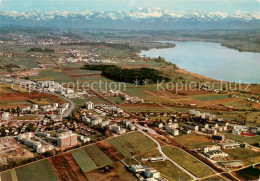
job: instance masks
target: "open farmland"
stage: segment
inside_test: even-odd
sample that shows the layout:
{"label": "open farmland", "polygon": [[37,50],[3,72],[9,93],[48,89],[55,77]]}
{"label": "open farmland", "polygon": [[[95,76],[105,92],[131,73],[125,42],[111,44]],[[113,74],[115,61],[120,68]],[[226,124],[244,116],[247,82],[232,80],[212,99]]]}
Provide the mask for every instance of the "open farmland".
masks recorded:
{"label": "open farmland", "polygon": [[209,94],[211,95],[196,96],[195,96],[191,98],[196,99],[202,101],[209,101],[218,100],[227,99],[229,98],[228,95],[216,94]]}
{"label": "open farmland", "polygon": [[19,106],[19,107],[28,106],[34,104],[44,105],[45,104],[50,104],[54,102],[56,102],[60,104],[64,104],[64,100],[60,99],[59,97],[50,95],[48,94],[36,92],[35,91],[30,93],[28,92],[24,92],[6,93],[0,93],[1,100],[0,101],[0,107],[9,108],[11,108]]}
{"label": "open farmland", "polygon": [[5,181],[17,181],[17,177],[15,169],[14,169],[7,171],[0,174],[0,180]]}
{"label": "open farmland", "polygon": [[105,181],[103,180],[110,181],[131,181],[139,180],[131,173],[126,170],[124,165],[120,162],[115,162],[115,163],[86,173],[86,176],[89,181]]}
{"label": "open farmland", "polygon": [[86,152],[83,148],[79,149],[78,149],[71,152],[71,154],[82,170],[84,172],[85,172],[96,169],[97,167],[93,160],[91,158]]}
{"label": "open farmland", "polygon": [[178,142],[186,146],[191,149],[199,148],[205,145],[212,145],[216,143],[211,142],[209,138],[206,138],[206,136],[194,134],[190,134],[192,135],[182,135],[175,138]]}
{"label": "open farmland", "polygon": [[214,172],[205,165],[196,159],[185,152],[175,147],[174,147],[166,146],[168,147],[163,147],[163,151],[168,157],[181,166],[197,177],[202,178],[200,177],[204,177],[215,174],[214,173]]}
{"label": "open farmland", "polygon": [[236,175],[240,178],[244,180],[258,180],[260,176],[260,165],[253,167],[251,166],[235,172]]}
{"label": "open farmland", "polygon": [[238,160],[242,160],[246,166],[253,164],[258,163],[260,162],[260,150],[255,148],[256,149],[250,148],[252,149],[248,148],[237,148],[235,149],[226,149],[225,152],[226,152],[233,157]]}
{"label": "open farmland", "polygon": [[20,167],[15,169],[16,171],[17,177],[19,181],[35,181],[50,180],[54,180],[52,181],[58,180],[58,179],[53,170],[50,164],[47,159],[43,159],[45,160],[38,161],[31,164]]}
{"label": "open farmland", "polygon": [[121,160],[125,158],[112,144],[111,146],[111,143],[105,140],[105,141],[100,142],[96,143],[96,147],[97,145],[99,149],[107,155],[105,156],[108,156],[110,160],[114,161],[113,162]]}
{"label": "open farmland", "polygon": [[110,158],[106,156],[105,153],[104,153],[95,145],[89,145],[91,146],[84,147],[84,149],[91,158],[95,163],[98,166],[96,167],[100,167],[111,164],[113,162],[109,159]]}
{"label": "open farmland", "polygon": [[[86,180],[85,176],[83,172],[80,168],[77,163],[73,158],[69,152],[67,152],[49,158],[49,161],[59,180],[68,180],[81,181]],[[44,180],[49,180],[47,179],[41,179]]]}
{"label": "open farmland", "polygon": [[143,153],[149,150],[156,148],[156,145],[152,140],[141,133],[137,132],[135,132],[133,133],[127,134],[108,140],[114,147],[126,157],[130,157],[136,154],[138,154]]}
{"label": "open farmland", "polygon": [[141,164],[147,165],[150,167],[154,168],[159,171],[162,175],[164,177],[170,180],[191,180],[192,178],[183,171],[174,165],[174,164],[167,160],[168,161],[149,162],[151,161],[142,161],[142,159],[161,156],[161,155],[158,150],[154,150],[154,151],[147,152],[143,154],[139,155],[135,157]]}

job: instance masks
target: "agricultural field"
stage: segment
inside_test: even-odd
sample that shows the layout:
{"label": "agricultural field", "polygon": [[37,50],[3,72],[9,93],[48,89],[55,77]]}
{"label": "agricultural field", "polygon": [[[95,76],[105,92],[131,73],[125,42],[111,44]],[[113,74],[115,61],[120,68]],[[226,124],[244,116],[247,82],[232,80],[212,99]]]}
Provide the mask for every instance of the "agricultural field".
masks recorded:
{"label": "agricultural field", "polygon": [[11,169],[13,170],[6,171],[0,174],[0,180],[5,181],[17,181],[17,176],[15,170],[16,169]]}
{"label": "agricultural field", "polygon": [[36,76],[30,77],[31,80],[42,81],[47,80],[51,80],[55,81],[59,83],[72,82],[74,82],[74,80],[69,77],[62,72],[60,71],[62,70],[52,69],[45,69],[40,72],[38,76]]}
{"label": "agricultural field", "polygon": [[135,133],[131,133],[123,135],[119,137],[113,138],[108,140],[114,147],[126,157],[130,157],[136,154],[144,153],[145,152],[152,149],[156,148],[156,145],[152,140],[141,133],[137,132],[133,132]]}
{"label": "agricultural field", "polygon": [[81,148],[82,149],[73,150],[75,151],[70,152],[73,157],[78,164],[82,170],[84,172],[85,172],[96,169],[97,167],[95,163],[91,158],[86,152],[85,150]]}
{"label": "agricultural field", "polygon": [[[49,162],[55,173],[59,179],[60,180],[74,180],[78,181],[83,180],[81,181],[86,180],[86,178],[83,171],[81,169],[77,163],[69,152],[67,152],[57,155],[48,158]],[[47,179],[41,179],[44,180],[49,180]]]}
{"label": "agricultural field", "polygon": [[205,165],[196,159],[185,152],[175,147],[166,146],[168,147],[163,147],[163,151],[168,157],[181,166],[197,177],[199,178],[208,176],[214,174],[214,172]]}
{"label": "agricultural field", "polygon": [[122,104],[119,106],[126,110],[130,112],[150,112],[148,111],[153,112],[167,112],[172,111],[172,110],[165,107],[159,106],[160,105],[150,104]]}
{"label": "agricultural field", "polygon": [[52,180],[58,180],[57,176],[56,176],[54,171],[53,171],[51,166],[47,159],[45,159],[20,167],[15,169],[18,180],[25,181],[33,181]]}
{"label": "agricultural field", "polygon": [[197,96],[191,97],[194,99],[202,101],[210,101],[217,100],[228,99],[229,97],[228,95],[216,94],[211,94],[209,95]]}
{"label": "agricultural field", "polygon": [[174,138],[177,140],[177,141],[185,146],[186,146],[191,149],[199,148],[206,145],[214,145],[215,143],[211,141],[210,140],[210,139],[205,136],[201,135],[194,134],[191,134],[187,135],[182,135]]}
{"label": "agricultural field", "polygon": [[258,144],[260,141],[260,135],[250,136],[241,135],[237,135],[229,133],[225,133],[225,136],[228,138],[239,141],[244,142],[246,142],[253,145],[256,144]]}
{"label": "agricultural field", "polygon": [[191,180],[192,178],[169,161],[162,161],[154,162],[146,161],[142,161],[142,158],[149,158],[154,157],[161,156],[161,155],[158,150],[154,150],[154,151],[147,152],[143,154],[134,157],[140,162],[140,163],[156,169],[157,170],[161,172],[162,176],[168,179],[169,180]]}
{"label": "agricultural field", "polygon": [[199,180],[204,181],[220,181],[227,180],[229,179],[224,179],[223,177],[216,175],[202,179]]}
{"label": "agricultural field", "polygon": [[235,172],[235,173],[238,177],[243,179],[244,180],[258,180],[260,176],[260,167],[259,165],[254,167],[251,166]]}
{"label": "agricultural field", "polygon": [[96,143],[96,146],[103,152],[104,152],[107,157],[114,162],[119,161],[125,158],[112,144],[106,140],[99,142]]}
{"label": "agricultural field", "polygon": [[124,181],[137,181],[138,179],[131,173],[126,170],[124,165],[120,162],[114,162],[114,163],[109,165],[86,173],[87,180],[92,181],[105,181],[103,180],[109,181],[113,181],[117,180]]}
{"label": "agricultural field", "polygon": [[84,147],[84,149],[86,152],[91,158],[95,163],[97,167],[103,167],[103,166],[111,164],[113,162],[109,159],[110,158],[106,156],[104,152],[103,152],[95,145],[89,145],[91,146]]}
{"label": "agricultural field", "polygon": [[256,148],[237,148],[235,149],[229,149],[223,150],[227,153],[236,159],[243,161],[246,167],[247,166],[252,164],[259,163],[260,161],[260,150]]}

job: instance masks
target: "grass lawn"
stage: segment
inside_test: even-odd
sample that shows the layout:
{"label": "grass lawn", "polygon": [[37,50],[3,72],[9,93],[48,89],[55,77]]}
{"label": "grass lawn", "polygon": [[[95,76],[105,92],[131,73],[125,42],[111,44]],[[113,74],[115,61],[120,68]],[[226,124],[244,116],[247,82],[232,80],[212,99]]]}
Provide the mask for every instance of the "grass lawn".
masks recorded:
{"label": "grass lawn", "polygon": [[185,152],[177,148],[168,146],[167,147],[163,147],[163,152],[170,158],[175,162],[184,168],[197,177],[201,178],[202,177],[208,176],[214,174],[214,172],[206,166]]}
{"label": "grass lawn", "polygon": [[16,173],[14,169],[1,173],[0,178],[0,180],[5,181],[17,181],[17,178]]}
{"label": "grass lawn", "polygon": [[236,135],[235,134],[226,133],[225,136],[228,138],[240,141],[249,143],[250,144],[255,144],[260,142],[260,137],[259,135],[253,136]]}
{"label": "grass lawn", "polygon": [[190,134],[188,135],[182,135],[175,138],[177,141],[191,149],[198,148],[199,148],[205,145],[214,145],[215,143],[210,141],[210,139],[206,138],[206,136],[194,134]]}
{"label": "grass lawn", "polygon": [[236,158],[234,159],[242,160],[246,166],[249,165],[260,162],[260,152],[258,152],[254,151],[249,148],[237,148],[235,149],[227,149],[223,152],[225,152],[234,157]]}
{"label": "grass lawn", "polygon": [[192,178],[169,161],[149,162],[151,161],[142,161],[142,158],[147,158],[152,157],[161,156],[161,155],[158,150],[153,150],[153,151],[136,156],[135,158],[141,162],[143,164],[156,169],[157,170],[161,172],[162,176],[168,179],[169,180],[191,180]]}
{"label": "grass lawn", "polygon": [[132,133],[127,134],[108,140],[114,147],[126,157],[130,157],[136,154],[144,153],[144,152],[148,151],[157,147],[157,145],[149,138],[141,133],[137,132]]}
{"label": "grass lawn", "polygon": [[84,149],[86,152],[91,158],[95,163],[98,166],[96,167],[101,167],[107,165],[112,164],[112,162],[109,158],[109,157],[106,156],[105,153],[104,153],[95,145],[92,145],[84,147]]}
{"label": "grass lawn", "polygon": [[84,172],[85,172],[96,169],[97,167],[94,162],[91,158],[86,152],[84,149],[79,149],[72,151],[71,154],[82,170]]}
{"label": "grass lawn", "polygon": [[53,170],[50,164],[47,159],[46,159],[39,161],[19,168],[15,169],[16,171],[17,177],[19,181],[37,181],[50,180],[54,181],[56,180],[58,181],[58,179]]}
{"label": "grass lawn", "polygon": [[197,100],[204,101],[209,101],[218,100],[230,98],[229,97],[228,95],[224,95],[218,94],[214,95],[210,94],[211,95],[197,96],[193,96],[192,98]]}
{"label": "grass lawn", "polygon": [[256,167],[254,168],[250,166],[251,167],[248,167],[244,169],[240,170],[236,172],[235,173],[239,176],[245,179],[246,180],[258,180],[260,176],[260,169]]}

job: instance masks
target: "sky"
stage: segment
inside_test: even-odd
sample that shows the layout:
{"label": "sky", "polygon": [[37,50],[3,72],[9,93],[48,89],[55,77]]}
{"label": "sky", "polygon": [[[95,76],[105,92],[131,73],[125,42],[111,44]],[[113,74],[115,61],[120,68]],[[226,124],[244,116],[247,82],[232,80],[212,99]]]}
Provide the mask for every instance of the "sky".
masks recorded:
{"label": "sky", "polygon": [[260,12],[260,0],[0,0],[0,11],[11,11],[24,12],[34,10],[43,11],[41,12],[52,11],[67,11],[72,12],[91,11],[95,11],[99,10],[104,11],[123,11],[130,10],[136,8],[159,8],[172,10],[179,11],[189,11],[194,9],[204,11],[216,11],[232,13],[238,10],[252,12]]}

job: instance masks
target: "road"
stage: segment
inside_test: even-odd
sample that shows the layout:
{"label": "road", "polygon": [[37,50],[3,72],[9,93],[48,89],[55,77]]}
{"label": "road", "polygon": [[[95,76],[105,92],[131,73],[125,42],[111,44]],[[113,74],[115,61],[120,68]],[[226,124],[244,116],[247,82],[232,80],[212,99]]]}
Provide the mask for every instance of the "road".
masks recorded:
{"label": "road", "polygon": [[138,131],[142,133],[148,137],[152,140],[157,144],[157,148],[158,150],[165,160],[168,160],[172,163],[177,167],[187,174],[191,177],[194,179],[192,180],[197,180],[197,177],[196,177],[188,171],[169,158],[162,150],[160,143],[155,139],[140,129]]}

